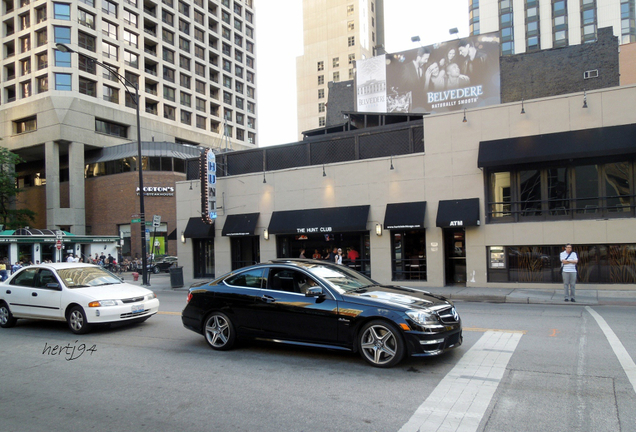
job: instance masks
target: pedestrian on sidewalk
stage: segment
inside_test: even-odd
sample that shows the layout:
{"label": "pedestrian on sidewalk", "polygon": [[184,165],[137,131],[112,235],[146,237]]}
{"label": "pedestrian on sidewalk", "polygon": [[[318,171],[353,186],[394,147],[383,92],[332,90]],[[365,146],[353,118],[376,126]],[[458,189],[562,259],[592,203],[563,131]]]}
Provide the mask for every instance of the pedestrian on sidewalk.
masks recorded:
{"label": "pedestrian on sidewalk", "polygon": [[576,264],[578,263],[578,256],[572,249],[572,245],[568,243],[565,248],[565,249],[560,255],[560,259],[562,263],[562,274],[564,286],[564,301],[566,302],[570,301],[575,303],[575,289],[577,274]]}

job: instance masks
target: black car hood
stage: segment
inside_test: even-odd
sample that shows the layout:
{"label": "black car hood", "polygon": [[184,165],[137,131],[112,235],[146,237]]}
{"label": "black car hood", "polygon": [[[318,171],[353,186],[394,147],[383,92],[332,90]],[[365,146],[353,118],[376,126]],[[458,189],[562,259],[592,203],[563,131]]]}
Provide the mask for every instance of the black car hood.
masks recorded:
{"label": "black car hood", "polygon": [[407,308],[435,308],[451,304],[446,298],[424,291],[406,287],[381,285],[376,285],[353,292],[342,294],[343,298],[347,301],[355,302],[374,303],[380,302],[394,307]]}

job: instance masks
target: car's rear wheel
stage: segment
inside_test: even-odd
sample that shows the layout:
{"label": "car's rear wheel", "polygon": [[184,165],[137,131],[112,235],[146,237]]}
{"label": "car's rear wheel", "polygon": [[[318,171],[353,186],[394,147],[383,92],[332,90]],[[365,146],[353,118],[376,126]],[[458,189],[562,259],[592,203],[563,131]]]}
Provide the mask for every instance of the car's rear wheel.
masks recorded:
{"label": "car's rear wheel", "polygon": [[78,306],[74,306],[68,313],[67,318],[68,325],[71,331],[76,334],[84,334],[90,331],[90,325],[87,321],[86,315],[82,307]]}
{"label": "car's rear wheel", "polygon": [[0,327],[5,328],[9,328],[15,326],[17,319],[13,317],[13,316],[8,306],[5,302],[0,302]]}
{"label": "car's rear wheel", "polygon": [[204,332],[206,340],[211,347],[216,350],[230,350],[234,344],[236,336],[232,322],[226,315],[220,312],[213,312],[205,320]]}
{"label": "car's rear wheel", "polygon": [[373,366],[384,368],[392,367],[401,361],[405,352],[405,345],[398,329],[393,325],[385,321],[377,320],[368,323],[362,328],[359,334],[359,347],[362,357]]}
{"label": "car's rear wheel", "polygon": [[152,269],[152,271],[154,274],[158,274],[160,271],[160,270],[158,266],[154,266]]}

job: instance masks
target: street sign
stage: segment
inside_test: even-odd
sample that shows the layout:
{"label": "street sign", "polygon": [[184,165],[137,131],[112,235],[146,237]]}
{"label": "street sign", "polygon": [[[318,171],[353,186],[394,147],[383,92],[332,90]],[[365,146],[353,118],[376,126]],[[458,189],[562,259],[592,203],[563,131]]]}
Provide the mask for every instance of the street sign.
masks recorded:
{"label": "street sign", "polygon": [[132,220],[131,218],[131,223],[140,223],[141,221],[141,219],[139,218],[133,218]]}
{"label": "street sign", "polygon": [[155,227],[159,227],[160,225],[161,220],[161,216],[159,215],[154,215],[153,218],[152,226]]}

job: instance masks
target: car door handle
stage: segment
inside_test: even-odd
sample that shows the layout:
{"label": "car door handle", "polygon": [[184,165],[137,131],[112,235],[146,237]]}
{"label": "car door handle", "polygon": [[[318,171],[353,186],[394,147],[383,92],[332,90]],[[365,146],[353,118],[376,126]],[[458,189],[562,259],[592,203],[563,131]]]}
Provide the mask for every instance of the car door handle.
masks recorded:
{"label": "car door handle", "polygon": [[34,297],[36,297],[38,295],[37,292],[32,292],[31,296],[32,295]]}
{"label": "car door handle", "polygon": [[11,290],[6,290],[6,294],[11,294],[12,293]]}
{"label": "car door handle", "polygon": [[262,301],[266,303],[271,303],[276,301],[275,298],[267,295],[263,295],[261,298]]}

